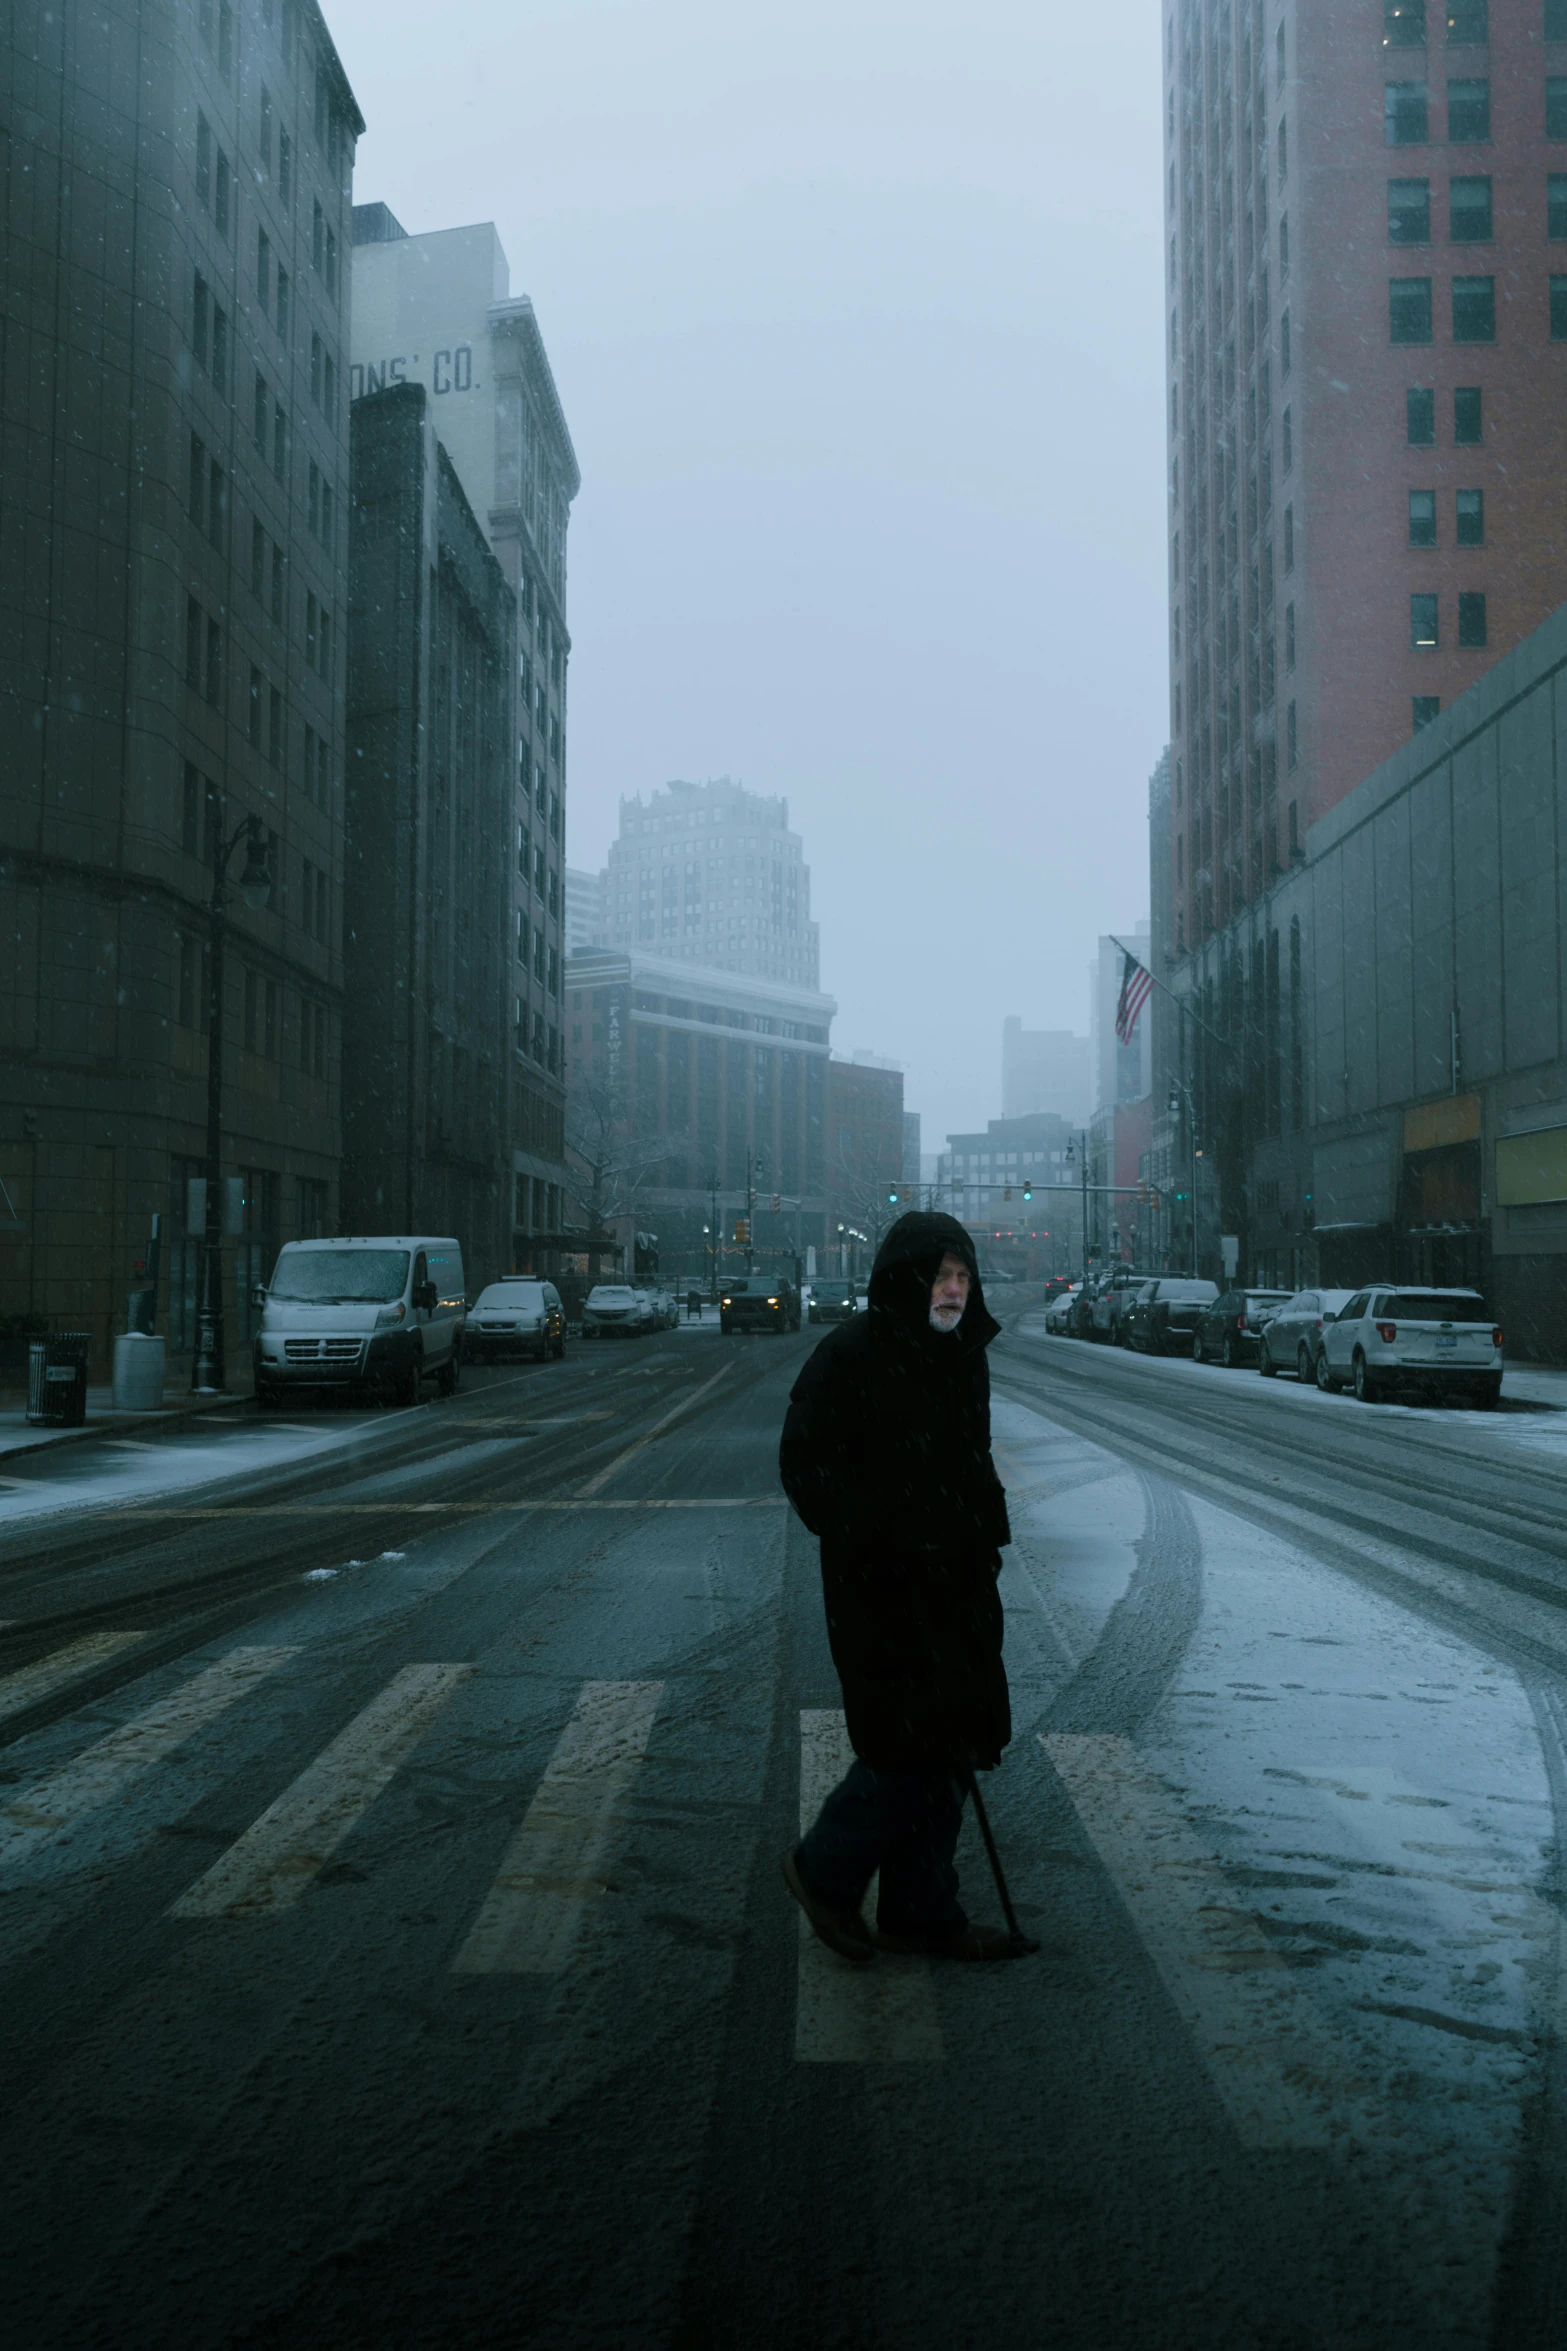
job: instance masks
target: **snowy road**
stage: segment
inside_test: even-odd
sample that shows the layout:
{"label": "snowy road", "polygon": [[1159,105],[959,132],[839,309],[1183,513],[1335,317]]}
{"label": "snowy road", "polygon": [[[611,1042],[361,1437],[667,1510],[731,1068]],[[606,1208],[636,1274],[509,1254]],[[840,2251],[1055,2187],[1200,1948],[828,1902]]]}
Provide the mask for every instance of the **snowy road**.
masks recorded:
{"label": "snowy road", "polygon": [[[1567,1456],[1555,1416],[1377,1412],[1256,1380],[1042,1339],[1026,1318],[994,1350],[996,1440],[1017,1534],[1003,1577],[1016,1735],[990,1801],[1039,1959],[994,1971],[881,1960],[861,1975],[801,1936],[777,1859],[843,1749],[810,1544],[778,1501],[773,1458],[786,1388],[811,1341],[666,1339],[470,1380],[451,1404],[207,1438],[207,1461],[80,1448],[69,1507],[0,1503],[0,1976],[7,2016],[5,2301],[14,2338],[32,2346],[521,2344],[708,2347],[786,2344],[1383,2351],[1560,2343],[1567,2320],[1567,2123],[1558,2050],[1567,1725]],[[975,1912],[995,1912],[969,1831],[960,1858]]]}

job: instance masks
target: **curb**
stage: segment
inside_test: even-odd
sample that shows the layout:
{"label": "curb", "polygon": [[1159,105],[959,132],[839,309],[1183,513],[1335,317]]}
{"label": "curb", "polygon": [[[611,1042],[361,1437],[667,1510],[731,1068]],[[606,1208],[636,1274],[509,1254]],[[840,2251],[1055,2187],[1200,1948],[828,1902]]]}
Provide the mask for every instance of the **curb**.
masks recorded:
{"label": "curb", "polygon": [[149,1412],[123,1412],[92,1420],[82,1426],[30,1437],[17,1445],[0,1444],[0,1476],[7,1461],[52,1452],[75,1443],[129,1431],[175,1433],[199,1423],[214,1412],[239,1410],[251,1405],[254,1399],[245,1393],[225,1393],[208,1403],[197,1403]]}

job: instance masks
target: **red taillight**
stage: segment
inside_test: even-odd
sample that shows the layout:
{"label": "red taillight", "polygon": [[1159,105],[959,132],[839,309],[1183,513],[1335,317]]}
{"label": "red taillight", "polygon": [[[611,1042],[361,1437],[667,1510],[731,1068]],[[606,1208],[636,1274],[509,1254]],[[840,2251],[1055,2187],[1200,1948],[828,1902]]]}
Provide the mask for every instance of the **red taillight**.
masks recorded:
{"label": "red taillight", "polygon": [[1246,1326],[1246,1318],[1244,1314],[1236,1315],[1235,1322],[1235,1326],[1237,1330],[1243,1330]]}
{"label": "red taillight", "polygon": [[1380,1322],[1375,1325],[1379,1338],[1385,1343],[1391,1343],[1395,1341],[1397,1336],[1397,1324],[1390,1322]]}
{"label": "red taillight", "polygon": [[1498,1350],[1503,1350],[1505,1343],[1504,1329],[1500,1326],[1496,1326],[1493,1330],[1492,1337],[1492,1344]]}

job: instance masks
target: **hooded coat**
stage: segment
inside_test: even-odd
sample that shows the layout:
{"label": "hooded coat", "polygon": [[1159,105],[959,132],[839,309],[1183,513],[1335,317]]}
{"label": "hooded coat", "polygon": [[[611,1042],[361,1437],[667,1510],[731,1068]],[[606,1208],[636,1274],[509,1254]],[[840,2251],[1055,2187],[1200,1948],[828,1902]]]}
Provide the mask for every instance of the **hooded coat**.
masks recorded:
{"label": "hooded coat", "polygon": [[[895,1223],[880,1246],[869,1285],[868,1311],[833,1330],[814,1351],[793,1389],[781,1441],[780,1472],[790,1502],[820,1543],[828,1635],[843,1690],[849,1739],[860,1760],[879,1769],[910,1764],[993,1767],[1010,1737],[1009,1696],[1002,1660],[1003,1614],[997,1587],[1000,1547],[1011,1541],[1004,1494],[991,1459],[987,1349],[1000,1328],[986,1310],[970,1235],[955,1219],[939,1214],[907,1214]],[[972,1279],[967,1307],[955,1333],[938,1333],[929,1326],[929,1295],[945,1251],[965,1261]]]}

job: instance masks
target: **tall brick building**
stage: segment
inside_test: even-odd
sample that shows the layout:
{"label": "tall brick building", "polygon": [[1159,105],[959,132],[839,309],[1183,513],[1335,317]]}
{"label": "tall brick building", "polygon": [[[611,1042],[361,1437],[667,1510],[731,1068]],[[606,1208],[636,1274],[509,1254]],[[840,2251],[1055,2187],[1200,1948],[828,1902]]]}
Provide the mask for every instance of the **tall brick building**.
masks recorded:
{"label": "tall brick building", "polygon": [[188,1180],[205,1166],[212,851],[253,818],[267,834],[274,888],[266,908],[228,907],[221,1175],[243,1186],[243,1234],[224,1253],[231,1345],[247,1335],[251,1285],[266,1276],[280,1240],[332,1228],[339,1160],[348,250],[352,156],[363,122],[318,9],[202,0],[134,0],[110,13],[65,0],[58,7],[10,12],[0,45],[7,131],[6,328],[0,347],[0,926],[9,947],[0,992],[0,1312],[91,1330],[102,1363],[156,1213],[165,1221],[157,1326],[177,1352],[192,1345],[199,1236],[187,1230]]}
{"label": "tall brick building", "polygon": [[1199,947],[1286,871],[1316,820],[1567,597],[1567,3],[1537,0],[1176,0],[1164,13],[1174,951]]}

